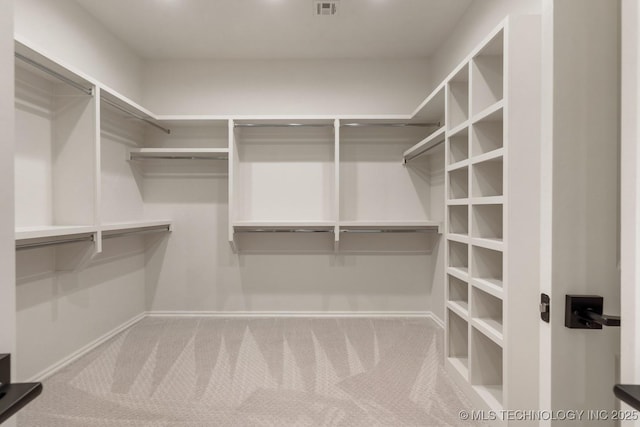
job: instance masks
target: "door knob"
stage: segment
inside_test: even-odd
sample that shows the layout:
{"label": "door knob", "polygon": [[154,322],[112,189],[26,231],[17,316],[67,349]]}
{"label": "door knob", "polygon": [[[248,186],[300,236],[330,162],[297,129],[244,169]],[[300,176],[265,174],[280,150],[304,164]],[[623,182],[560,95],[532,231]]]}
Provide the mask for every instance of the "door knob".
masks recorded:
{"label": "door knob", "polygon": [[620,326],[621,322],[620,317],[611,315],[603,314],[603,297],[592,295],[566,295],[565,314],[565,327],[575,329],[601,329],[605,326]]}

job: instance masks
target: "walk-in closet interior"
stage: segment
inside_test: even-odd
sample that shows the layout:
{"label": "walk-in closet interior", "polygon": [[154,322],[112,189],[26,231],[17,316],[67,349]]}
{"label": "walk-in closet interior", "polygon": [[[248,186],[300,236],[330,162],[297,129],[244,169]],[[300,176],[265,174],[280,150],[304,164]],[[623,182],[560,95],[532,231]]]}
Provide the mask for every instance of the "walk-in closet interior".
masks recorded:
{"label": "walk-in closet interior", "polygon": [[43,393],[19,414],[16,425],[123,425],[486,425],[459,417],[460,411],[540,408],[538,355],[542,157],[543,51],[545,0],[142,0],[16,0],[0,3],[13,18],[10,57],[14,102],[13,200],[15,247],[15,335],[10,351],[15,381],[44,383]]}

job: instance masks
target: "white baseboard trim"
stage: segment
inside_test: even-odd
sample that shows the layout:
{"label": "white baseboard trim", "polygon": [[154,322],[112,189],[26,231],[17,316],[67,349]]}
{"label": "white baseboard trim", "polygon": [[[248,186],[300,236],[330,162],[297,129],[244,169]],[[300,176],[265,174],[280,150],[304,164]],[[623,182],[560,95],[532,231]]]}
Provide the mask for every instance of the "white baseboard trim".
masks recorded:
{"label": "white baseboard trim", "polygon": [[147,317],[179,317],[183,318],[196,317],[239,318],[365,318],[429,318],[440,327],[444,329],[444,322],[432,312],[402,311],[333,312],[314,312],[310,311],[296,312],[276,312],[266,311],[262,312],[244,311],[148,311],[140,314],[127,321],[71,354],[35,375],[24,381],[29,382],[40,382],[51,376],[108,340],[139,322]]}
{"label": "white baseboard trim", "polygon": [[146,313],[141,313],[120,325],[66,357],[40,372],[29,379],[25,382],[40,382],[51,376],[97,347],[113,337],[139,322],[146,317]]}
{"label": "white baseboard trim", "polygon": [[434,321],[439,327],[444,328],[444,322],[432,312],[428,311],[421,312],[417,311],[372,311],[350,312],[340,312],[334,311],[330,312],[318,311],[285,312],[275,311],[149,311],[145,314],[150,317],[207,317],[230,318],[337,318],[428,318]]}

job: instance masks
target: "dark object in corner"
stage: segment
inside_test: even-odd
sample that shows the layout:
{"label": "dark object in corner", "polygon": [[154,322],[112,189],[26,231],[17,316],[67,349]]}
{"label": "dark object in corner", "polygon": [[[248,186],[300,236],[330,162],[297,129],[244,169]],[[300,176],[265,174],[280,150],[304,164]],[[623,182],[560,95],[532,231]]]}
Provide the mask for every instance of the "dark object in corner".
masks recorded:
{"label": "dark object in corner", "polygon": [[11,358],[9,354],[0,354],[0,425],[14,415],[31,401],[41,394],[42,390],[42,383],[11,383]]}

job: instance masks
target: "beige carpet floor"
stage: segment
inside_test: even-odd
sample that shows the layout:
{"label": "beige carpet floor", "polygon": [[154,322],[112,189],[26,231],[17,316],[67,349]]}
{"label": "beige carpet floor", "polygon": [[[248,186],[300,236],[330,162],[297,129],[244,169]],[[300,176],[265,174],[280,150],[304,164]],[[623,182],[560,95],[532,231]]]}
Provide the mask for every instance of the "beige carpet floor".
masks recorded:
{"label": "beige carpet floor", "polygon": [[443,331],[428,319],[276,319],[146,318],[46,380],[43,394],[18,415],[18,427],[160,426],[164,427],[229,426],[464,426],[476,424],[462,422],[458,417],[459,410],[469,409],[470,404],[443,369]]}

